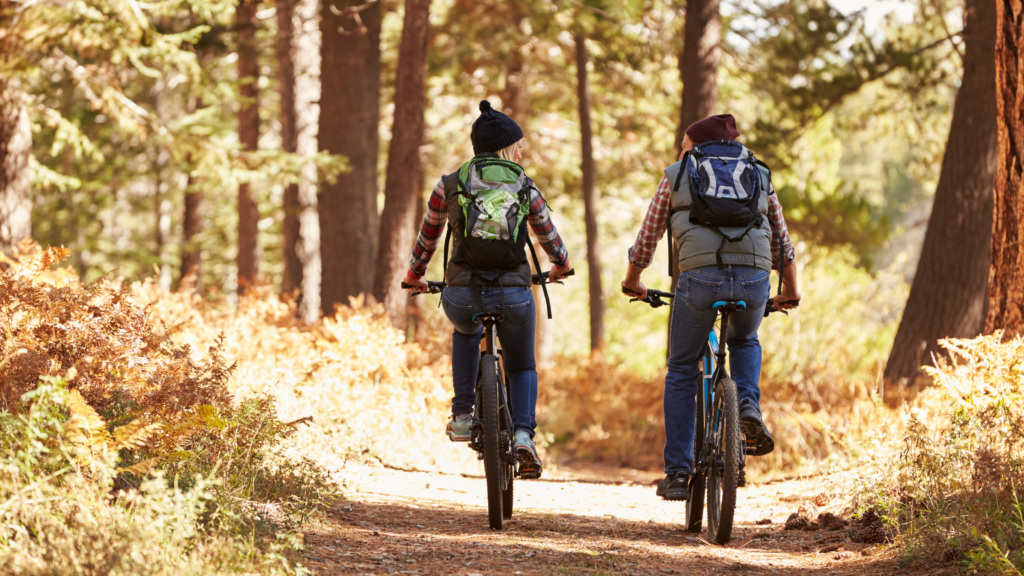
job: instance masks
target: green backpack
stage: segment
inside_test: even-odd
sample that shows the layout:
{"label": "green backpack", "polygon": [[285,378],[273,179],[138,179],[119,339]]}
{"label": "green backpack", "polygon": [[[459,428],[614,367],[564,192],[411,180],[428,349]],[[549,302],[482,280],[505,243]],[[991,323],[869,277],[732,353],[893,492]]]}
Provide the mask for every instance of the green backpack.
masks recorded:
{"label": "green backpack", "polygon": [[529,203],[531,182],[522,168],[514,162],[492,157],[482,157],[466,162],[457,173],[457,200],[461,210],[461,218],[456,230],[463,257],[469,266],[484,269],[511,269],[521,264],[525,257],[525,244],[529,238],[526,229],[526,219],[529,213]]}
{"label": "green backpack", "polygon": [[[453,206],[449,204],[449,223],[444,245],[444,266],[447,271],[450,238],[454,233],[458,240],[456,257],[470,267],[490,271],[511,270],[525,262],[525,250],[528,246],[536,270],[540,270],[540,264],[526,228],[530,209],[530,194],[533,184],[521,166],[493,155],[477,157],[462,165],[459,171],[444,179],[446,194],[455,194],[460,211],[451,219]],[[546,300],[548,318],[552,318],[545,282],[541,280],[540,285]]]}

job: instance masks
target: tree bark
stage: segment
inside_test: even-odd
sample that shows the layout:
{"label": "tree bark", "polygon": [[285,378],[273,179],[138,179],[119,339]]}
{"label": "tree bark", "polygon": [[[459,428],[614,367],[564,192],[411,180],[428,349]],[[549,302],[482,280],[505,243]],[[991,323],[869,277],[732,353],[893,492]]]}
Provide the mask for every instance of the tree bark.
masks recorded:
{"label": "tree bark", "polygon": [[[259,71],[258,54],[255,38],[257,25],[255,0],[241,0],[236,8],[236,16],[238,51],[238,79],[240,83],[239,140],[247,152],[258,149],[259,126],[258,82]],[[259,250],[258,245],[258,209],[251,193],[250,184],[243,183],[239,185],[237,200],[238,214],[238,293],[241,294],[256,281],[258,273]]]}
{"label": "tree bark", "polygon": [[[318,150],[318,127],[320,115],[320,64],[321,36],[319,10],[320,0],[294,0],[295,4],[294,31],[292,46],[295,69],[296,152],[303,157],[314,156]],[[297,200],[299,207],[299,241],[296,251],[303,268],[301,291],[301,297],[298,303],[299,315],[308,322],[314,321],[320,313],[321,263],[320,254],[320,231],[317,200],[318,178],[316,166],[310,163],[303,166],[298,186]]]}
{"label": "tree bark", "polygon": [[0,249],[4,254],[11,255],[15,246],[23,239],[31,236],[31,194],[29,178],[29,161],[31,150],[31,135],[30,124],[19,87],[14,80],[0,78]]}
{"label": "tree bark", "polygon": [[988,309],[986,332],[1003,329],[1008,337],[1024,334],[1024,251],[1022,247],[1024,222],[1024,92],[1024,3],[1020,0],[996,0],[996,13],[995,80],[997,112],[997,163],[994,199],[994,215],[988,290]]}
{"label": "tree bark", "polygon": [[381,217],[378,256],[374,280],[374,297],[382,302],[395,327],[403,327],[407,322],[405,307],[409,294],[399,286],[408,269],[408,258],[415,239],[413,233],[416,201],[420,194],[420,152],[425,130],[426,82],[430,0],[406,0],[404,19],[396,79],[394,119],[390,144],[385,187],[385,203]]}
{"label": "tree bark", "polygon": [[717,73],[720,57],[721,29],[720,0],[687,0],[686,8],[683,51],[678,62],[680,76],[683,86],[679,125],[676,132],[675,149],[678,154],[686,128],[693,123],[714,114],[718,102]]}
{"label": "tree bark", "polygon": [[[278,25],[275,48],[278,65],[278,81],[280,93],[280,116],[282,151],[294,154],[297,149],[296,109],[295,100],[295,72],[293,48],[295,3],[291,0],[276,0],[276,14]],[[303,280],[303,264],[299,256],[301,239],[300,218],[302,210],[299,201],[298,182],[286,186],[284,190],[283,207],[284,211],[283,232],[283,250],[284,268],[281,290],[283,294],[301,291]]]}
{"label": "tree bark", "polygon": [[327,314],[333,313],[334,305],[348,305],[348,298],[372,291],[376,257],[376,244],[378,235],[377,174],[380,72],[380,55],[381,5],[377,0],[324,0],[322,7],[321,85],[322,89],[321,108],[319,138],[320,150],[347,157],[352,170],[338,178],[335,184],[322,183],[319,204],[322,267],[321,306]]}
{"label": "tree bark", "polygon": [[183,250],[181,258],[180,279],[184,280],[191,275],[194,279],[194,290],[201,291],[201,250],[198,244],[198,237],[202,230],[202,206],[204,199],[204,194],[202,190],[197,188],[195,178],[189,175],[186,187],[184,201],[183,230]]}
{"label": "tree bark", "polygon": [[912,385],[920,373],[921,365],[930,364],[932,354],[942,354],[937,342],[942,337],[975,337],[983,330],[986,314],[986,289],[990,264],[990,239],[992,227],[992,189],[996,171],[996,125],[994,49],[996,9],[993,0],[968,0],[966,6],[964,74],[962,84],[955,101],[953,117],[933,206],[916,274],[884,374],[886,382],[900,386]]}
{"label": "tree bark", "polygon": [[576,34],[576,47],[577,91],[582,143],[581,150],[582,188],[584,207],[589,285],[590,323],[590,343],[592,352],[603,349],[603,333],[604,297],[601,282],[601,269],[597,218],[598,206],[596,187],[596,169],[593,156],[593,139],[590,112],[591,100],[587,68],[588,55],[585,34]]}
{"label": "tree bark", "polygon": [[[721,29],[720,0],[687,0],[685,17],[683,50],[678,61],[680,76],[683,85],[679,124],[676,131],[675,150],[678,156],[686,129],[695,122],[714,114],[718,103],[717,73],[720,57]],[[678,267],[675,262],[670,262],[671,276],[671,290],[674,294],[678,279]],[[666,358],[671,355],[671,305],[668,318]],[[669,233],[667,240],[671,244],[675,241]],[[672,249],[673,257],[678,253]]]}

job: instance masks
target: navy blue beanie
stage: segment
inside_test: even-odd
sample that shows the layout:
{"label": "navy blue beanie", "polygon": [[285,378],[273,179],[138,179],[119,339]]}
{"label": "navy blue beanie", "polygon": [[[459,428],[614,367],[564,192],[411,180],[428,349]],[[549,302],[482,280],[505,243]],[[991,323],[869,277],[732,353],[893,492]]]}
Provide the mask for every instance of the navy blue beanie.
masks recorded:
{"label": "navy blue beanie", "polygon": [[472,125],[471,138],[475,155],[487,152],[495,152],[504,148],[510,146],[523,138],[523,132],[515,121],[503,113],[493,109],[488,101],[484,100],[480,103],[481,114]]}

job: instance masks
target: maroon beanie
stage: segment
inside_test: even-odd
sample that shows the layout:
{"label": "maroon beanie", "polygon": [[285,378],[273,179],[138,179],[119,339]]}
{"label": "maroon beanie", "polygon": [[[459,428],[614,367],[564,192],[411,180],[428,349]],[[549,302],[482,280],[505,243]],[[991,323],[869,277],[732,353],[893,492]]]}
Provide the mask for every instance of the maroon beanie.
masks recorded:
{"label": "maroon beanie", "polygon": [[726,140],[735,140],[741,135],[736,128],[735,119],[731,114],[718,115],[710,116],[691,125],[684,132],[689,136],[691,141],[696,145],[709,141]]}

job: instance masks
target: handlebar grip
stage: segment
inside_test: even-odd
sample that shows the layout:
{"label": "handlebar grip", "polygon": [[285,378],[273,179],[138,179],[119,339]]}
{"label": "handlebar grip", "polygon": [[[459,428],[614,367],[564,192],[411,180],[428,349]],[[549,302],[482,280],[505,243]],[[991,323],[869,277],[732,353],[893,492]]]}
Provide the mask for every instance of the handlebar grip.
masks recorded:
{"label": "handlebar grip", "polygon": [[402,281],[401,284],[401,288],[406,289],[410,289],[414,287],[414,286],[411,285],[406,283],[407,282]]}

